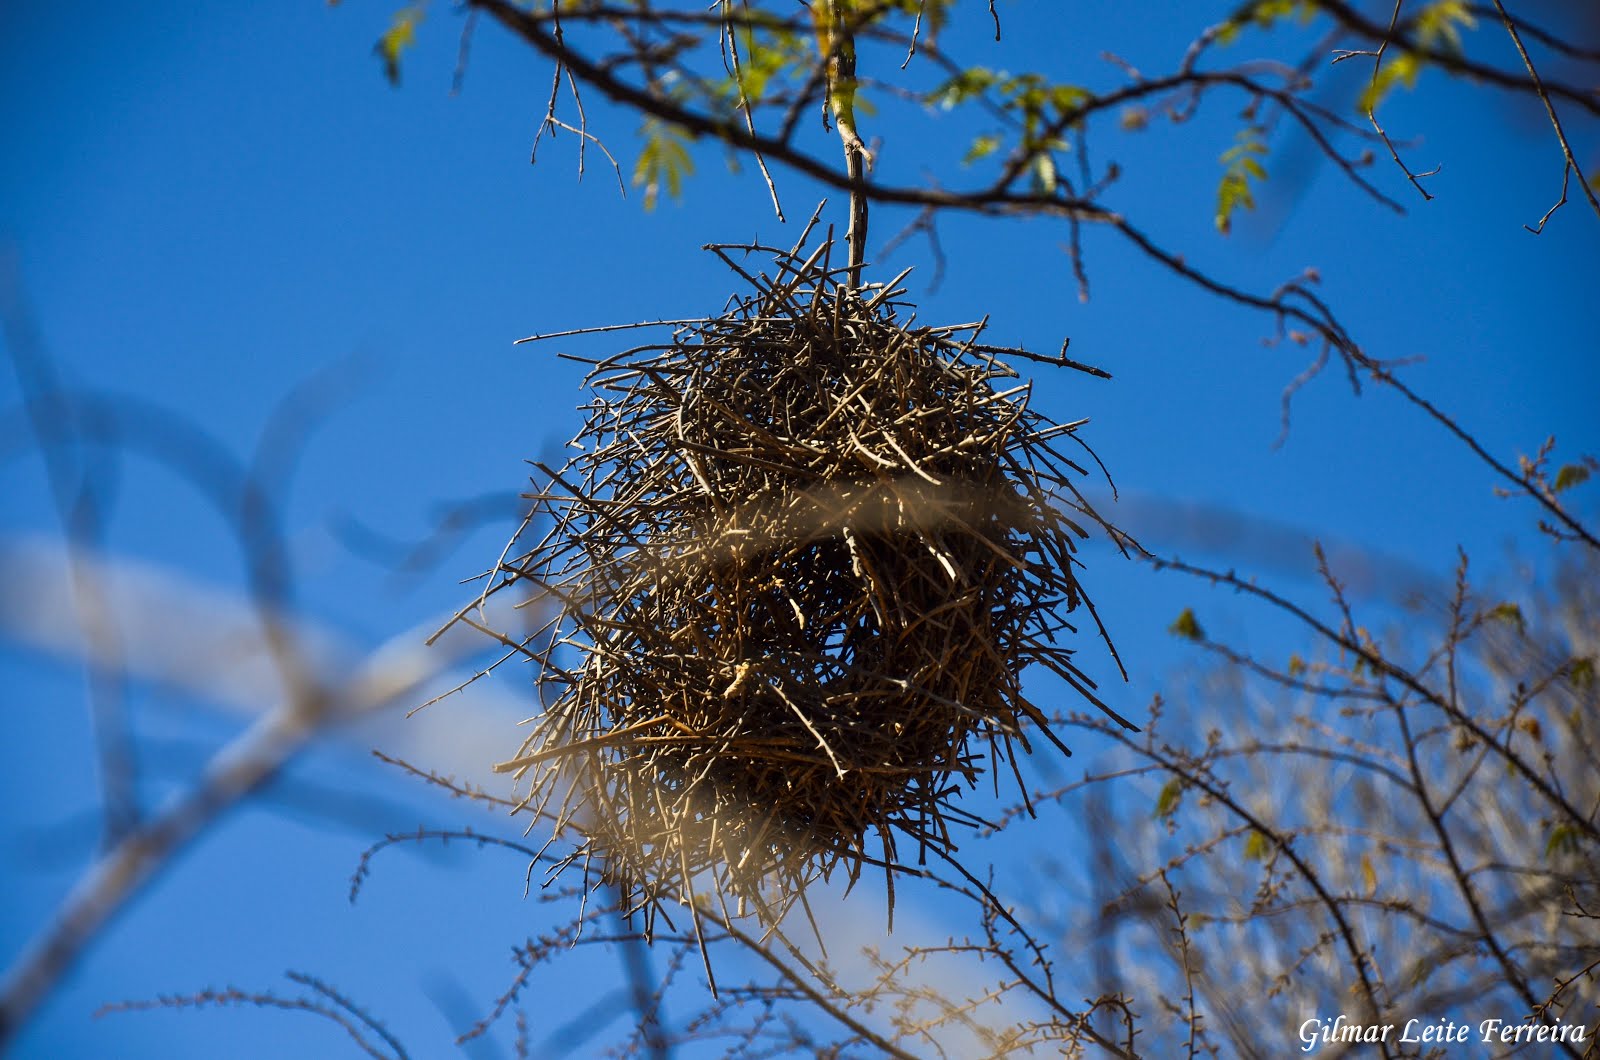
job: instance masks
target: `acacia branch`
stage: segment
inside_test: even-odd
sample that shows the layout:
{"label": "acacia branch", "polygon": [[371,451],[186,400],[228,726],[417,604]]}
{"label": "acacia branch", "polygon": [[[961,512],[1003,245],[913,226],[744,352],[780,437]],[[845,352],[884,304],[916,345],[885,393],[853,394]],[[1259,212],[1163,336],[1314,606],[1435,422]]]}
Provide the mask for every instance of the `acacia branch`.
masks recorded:
{"label": "acacia branch", "polygon": [[[1292,320],[1308,327],[1337,350],[1346,361],[1368,373],[1372,379],[1398,391],[1404,399],[1448,431],[1520,493],[1526,494],[1569,530],[1573,537],[1600,552],[1600,538],[1550,496],[1494,456],[1469,432],[1438,407],[1399,380],[1385,364],[1365,353],[1332,317],[1325,307],[1301,283],[1287,285],[1270,297],[1260,296],[1223,282],[1193,266],[1182,257],[1160,247],[1145,234],[1121,217],[1115,217],[1110,224],[1149,256],[1199,286],[1230,301]],[[1315,313],[1287,301],[1288,296],[1297,295],[1313,306]]]}
{"label": "acacia branch", "polygon": [[1018,192],[999,185],[965,194],[935,188],[889,185],[866,179],[854,181],[839,166],[796,148],[789,137],[775,137],[745,128],[739,121],[707,114],[632,84],[614,74],[610,66],[581,55],[545,30],[541,19],[503,0],[467,0],[472,7],[481,8],[544,55],[564,65],[574,76],[592,85],[610,99],[651,117],[680,127],[692,135],[712,138],[735,148],[762,152],[767,158],[847,194],[857,188],[870,202],[952,209],[989,214],[1032,212],[1079,217],[1086,220],[1109,221],[1116,216],[1108,209],[1086,199],[1045,193]]}
{"label": "acacia branch", "polygon": [[[1302,324],[1326,340],[1345,361],[1391,387],[1462,442],[1500,476],[1531,497],[1576,538],[1600,551],[1600,537],[1502,462],[1491,456],[1471,434],[1393,375],[1383,363],[1365,353],[1302,284],[1288,284],[1270,296],[1256,295],[1224,282],[1189,264],[1183,256],[1164,249],[1122,215],[1085,196],[1015,189],[1033,155],[1023,152],[1009,161],[996,181],[984,188],[953,192],[941,188],[888,185],[867,179],[853,180],[849,172],[795,147],[789,126],[779,138],[764,134],[733,119],[706,114],[648,88],[631,84],[614,73],[613,67],[583,55],[547,30],[543,19],[504,0],[469,0],[470,5],[484,10],[539,51],[614,101],[698,135],[714,138],[733,147],[757,152],[821,183],[872,202],[993,215],[1047,215],[1105,224],[1116,230],[1144,254],[1184,278],[1221,297]],[[1057,117],[1046,129],[1046,138],[1109,107],[1182,88],[1227,84],[1285,107],[1306,128],[1316,125],[1287,95],[1235,72],[1211,73],[1186,69],[1167,77],[1139,82],[1086,101]],[[1350,11],[1351,27],[1404,48],[1412,45]],[[1342,18],[1345,8],[1336,0],[1326,0],[1328,9]],[[1477,66],[1463,66],[1457,71],[1477,76]],[[1311,308],[1287,300],[1292,296]]]}

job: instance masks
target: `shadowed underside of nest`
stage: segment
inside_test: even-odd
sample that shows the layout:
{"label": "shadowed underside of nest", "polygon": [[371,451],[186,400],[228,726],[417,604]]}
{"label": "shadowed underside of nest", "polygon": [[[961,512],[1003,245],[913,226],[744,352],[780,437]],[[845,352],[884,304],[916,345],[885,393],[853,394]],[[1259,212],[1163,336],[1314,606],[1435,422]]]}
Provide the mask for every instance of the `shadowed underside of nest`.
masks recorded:
{"label": "shadowed underside of nest", "polygon": [[[1019,680],[1030,665],[1050,671],[1099,705],[1060,635],[1074,631],[1064,616],[1085,601],[1076,577],[1074,511],[1095,520],[1070,479],[1083,471],[1054,448],[1077,424],[1054,425],[1029,407],[1030,389],[1000,357],[1022,353],[981,344],[982,324],[926,328],[901,319],[895,284],[850,289],[830,264],[831,240],[809,254],[752,246],[714,248],[750,287],[719,317],[658,326],[671,334],[592,364],[587,421],[573,444],[583,454],[544,475],[518,558],[501,563],[496,587],[527,583],[554,617],[520,646],[538,665],[546,705],[516,758],[498,767],[528,782],[527,804],[579,840],[569,861],[620,887],[650,917],[663,900],[731,899],[773,923],[810,880],[843,866],[853,881],[864,865],[896,866],[906,846],[949,858],[953,826],[973,823],[956,800],[987,768],[1011,771],[1039,734],[1060,746]],[[772,275],[747,273],[734,251],[773,255]],[[536,524],[550,527],[535,545],[525,541]]]}

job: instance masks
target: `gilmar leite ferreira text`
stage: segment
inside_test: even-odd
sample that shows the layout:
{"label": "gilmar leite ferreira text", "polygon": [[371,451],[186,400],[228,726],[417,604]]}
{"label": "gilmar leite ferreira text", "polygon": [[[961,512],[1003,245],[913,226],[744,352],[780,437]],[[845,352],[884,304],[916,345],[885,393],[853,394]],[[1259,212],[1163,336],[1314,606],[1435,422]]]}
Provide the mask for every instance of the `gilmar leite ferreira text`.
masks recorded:
{"label": "gilmar leite ferreira text", "polygon": [[1310,1053],[1325,1045],[1391,1042],[1402,1044],[1437,1044],[1470,1043],[1505,1045],[1540,1043],[1584,1043],[1588,1037],[1585,1025],[1559,1022],[1536,1024],[1491,1018],[1475,1022],[1458,1022],[1443,1018],[1432,1020],[1412,1018],[1402,1023],[1356,1023],[1341,1014],[1331,1019],[1318,1017],[1305,1020],[1300,1026],[1298,1034],[1302,1051]]}

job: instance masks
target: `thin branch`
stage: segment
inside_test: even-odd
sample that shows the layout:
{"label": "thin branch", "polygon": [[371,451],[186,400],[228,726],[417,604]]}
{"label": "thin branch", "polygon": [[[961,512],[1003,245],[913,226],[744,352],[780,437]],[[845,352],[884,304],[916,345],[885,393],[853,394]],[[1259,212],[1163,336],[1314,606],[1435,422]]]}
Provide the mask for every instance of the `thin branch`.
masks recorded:
{"label": "thin branch", "polygon": [[1600,116],[1600,96],[1590,91],[1565,84],[1546,82],[1542,89],[1520,76],[1474,60],[1445,48],[1424,46],[1400,32],[1394,32],[1373,21],[1345,0],[1316,0],[1316,6],[1333,17],[1346,28],[1372,41],[1390,42],[1452,74],[1463,76],[1510,91],[1535,95],[1545,92],[1579,106]]}
{"label": "thin branch", "polygon": [[1492,0],[1493,6],[1498,13],[1529,75],[1530,80],[1542,103],[1560,144],[1565,161],[1561,201],[1541,218],[1537,229],[1529,229],[1536,234],[1541,233],[1545,223],[1558,207],[1567,200],[1567,175],[1576,174],[1580,186],[1596,216],[1600,218],[1600,202],[1572,151],[1547,89],[1529,57],[1517,28],[1500,0]]}

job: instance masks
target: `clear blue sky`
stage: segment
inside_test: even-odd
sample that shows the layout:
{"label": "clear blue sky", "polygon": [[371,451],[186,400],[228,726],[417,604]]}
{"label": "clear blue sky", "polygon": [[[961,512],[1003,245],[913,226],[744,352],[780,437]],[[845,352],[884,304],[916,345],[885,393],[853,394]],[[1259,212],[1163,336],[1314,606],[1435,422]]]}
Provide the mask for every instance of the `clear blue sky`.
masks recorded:
{"label": "clear blue sky", "polygon": [[[456,583],[492,562],[505,526],[475,534],[439,568],[399,587],[335,531],[350,518],[400,538],[422,535],[440,503],[522,485],[526,459],[550,452],[577,428],[578,366],[510,340],[535,331],[717,311],[734,279],[698,246],[708,241],[789,240],[752,166],[734,174],[708,149],[682,201],[643,213],[637,191],[624,200],[596,152],[580,185],[570,136],[527,158],[551,69],[490,25],[479,27],[463,92],[449,92],[460,20],[438,4],[394,91],[370,53],[394,3],[348,0],[343,4],[164,6],[71,2],[0,9],[0,229],[55,362],[71,384],[163,403],[244,454],[291,387],[333,364],[353,362],[354,394],[319,426],[298,472],[287,516],[306,614],[370,645],[461,601]],[[1186,554],[1199,549],[1181,505],[1221,509],[1387,555],[1443,578],[1463,545],[1485,571],[1508,570],[1506,546],[1532,523],[1526,507],[1493,499],[1488,471],[1391,394],[1354,398],[1334,370],[1301,394],[1289,443],[1276,450],[1279,393],[1310,355],[1261,343],[1271,326],[1178,282],[1106,233],[1088,233],[1093,300],[1078,303],[1057,228],[1044,222],[951,219],[941,233],[950,268],[937,294],[912,281],[924,321],[992,318],[995,340],[1050,351],[1071,335],[1073,354],[1116,378],[1041,377],[1039,401],[1059,419],[1093,418],[1085,435],[1130,494],[1163,503],[1132,513],[1135,533]],[[1566,454],[1600,451],[1599,220],[1572,202],[1538,239],[1523,231],[1559,194],[1560,157],[1537,113],[1431,76],[1392,112],[1419,169],[1443,163],[1426,204],[1385,164],[1371,176],[1409,211],[1402,218],[1370,203],[1326,167],[1269,187],[1262,214],[1224,241],[1211,228],[1217,161],[1238,122],[1230,103],[1189,125],[1099,142],[1129,174],[1109,201],[1192,262],[1262,291],[1311,265],[1349,328],[1378,358],[1425,357],[1406,377],[1509,463],[1553,433]],[[388,776],[356,748],[319,752],[263,802],[236,812],[118,921],[38,1019],[18,1055],[127,1057],[343,1055],[338,1029],[285,1013],[88,1015],[102,1002],[230,984],[290,989],[278,976],[291,967],[324,976],[389,1019],[421,1055],[440,1055],[460,1012],[478,1012],[510,978],[506,952],[547,915],[520,895],[521,867],[510,854],[392,854],[355,908],[344,897],[356,856],[374,833],[474,818]],[[92,853],[95,787],[81,677],[70,665],[0,642],[5,750],[0,751],[0,961],[10,962]],[[1150,72],[1171,67],[1205,17],[1189,2],[1002,6],[1006,41],[990,44],[981,4],[956,32],[974,61],[1111,84],[1106,48]],[[1120,563],[1104,547],[1089,554],[1091,582],[1135,676],[1111,701],[1133,715],[1182,656],[1163,629],[1189,603],[1222,632],[1268,638],[1234,602]],[[159,468],[133,458],[119,469],[112,547],[227,588],[242,585],[232,544],[204,504]],[[171,792],[239,722],[196,703],[136,687],[149,801]],[[60,534],[39,460],[8,436],[0,469],[0,535]],[[951,154],[937,138],[959,123],[889,127],[890,110],[876,128],[885,169],[910,180]],[[566,979],[542,984],[531,1011],[547,1018],[610,990],[611,965],[575,960]],[[1224,566],[1265,559],[1301,599],[1321,600],[1301,554],[1267,555],[1243,531]],[[590,95],[590,126],[628,161],[636,122]],[[790,216],[805,218],[821,193],[805,180],[778,173]],[[914,239],[883,265],[888,275],[929,258]],[[885,209],[874,216],[874,247],[908,219]],[[14,431],[17,379],[7,370],[0,389]],[[1571,123],[1597,171],[1596,127]],[[1111,684],[1112,669],[1087,646],[1090,670]],[[529,698],[520,677],[503,682],[503,696]]]}

